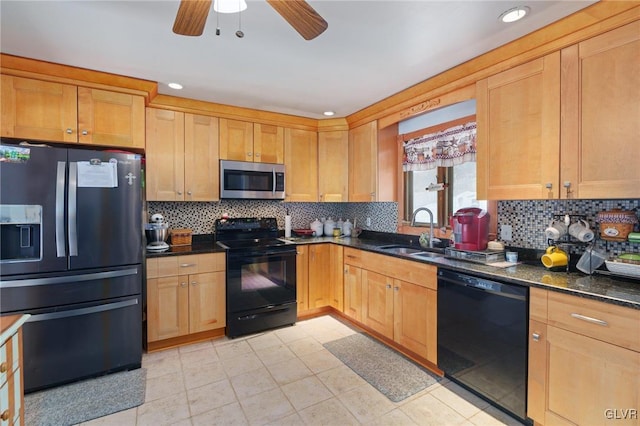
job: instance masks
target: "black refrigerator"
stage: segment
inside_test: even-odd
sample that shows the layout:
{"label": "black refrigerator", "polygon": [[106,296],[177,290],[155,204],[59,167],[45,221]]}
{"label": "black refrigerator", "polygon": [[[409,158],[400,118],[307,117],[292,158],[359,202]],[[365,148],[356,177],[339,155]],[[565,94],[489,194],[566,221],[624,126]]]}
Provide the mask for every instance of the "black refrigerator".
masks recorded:
{"label": "black refrigerator", "polygon": [[24,379],[25,393],[116,371],[140,368],[142,353],[142,195],[141,156],[131,153],[14,144],[8,140],[1,140],[0,149],[0,314],[32,314],[23,327]]}

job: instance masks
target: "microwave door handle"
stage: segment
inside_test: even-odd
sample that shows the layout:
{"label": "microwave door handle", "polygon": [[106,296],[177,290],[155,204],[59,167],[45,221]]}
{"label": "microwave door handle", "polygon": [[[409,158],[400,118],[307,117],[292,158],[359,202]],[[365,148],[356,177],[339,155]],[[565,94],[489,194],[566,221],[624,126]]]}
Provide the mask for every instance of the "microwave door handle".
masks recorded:
{"label": "microwave door handle", "polygon": [[69,209],[68,214],[68,226],[69,248],[69,256],[78,256],[77,231],[77,162],[70,162],[69,169],[68,205]]}
{"label": "microwave door handle", "polygon": [[56,189],[55,202],[55,231],[56,253],[57,257],[66,257],[64,223],[64,196],[66,181],[65,182],[66,162],[59,161],[57,164]]}
{"label": "microwave door handle", "polygon": [[272,168],[272,193],[274,193],[275,195],[276,189],[276,173],[275,168]]}

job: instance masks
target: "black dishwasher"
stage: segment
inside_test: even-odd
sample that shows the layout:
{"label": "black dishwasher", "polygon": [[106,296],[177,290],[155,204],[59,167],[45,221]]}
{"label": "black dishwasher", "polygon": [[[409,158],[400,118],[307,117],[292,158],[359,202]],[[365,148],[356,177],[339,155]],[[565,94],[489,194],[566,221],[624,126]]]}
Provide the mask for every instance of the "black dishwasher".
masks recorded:
{"label": "black dishwasher", "polygon": [[531,423],[526,417],[528,305],[528,287],[498,282],[462,273],[438,269],[438,344],[437,353],[438,367],[444,372],[445,376],[527,424]]}

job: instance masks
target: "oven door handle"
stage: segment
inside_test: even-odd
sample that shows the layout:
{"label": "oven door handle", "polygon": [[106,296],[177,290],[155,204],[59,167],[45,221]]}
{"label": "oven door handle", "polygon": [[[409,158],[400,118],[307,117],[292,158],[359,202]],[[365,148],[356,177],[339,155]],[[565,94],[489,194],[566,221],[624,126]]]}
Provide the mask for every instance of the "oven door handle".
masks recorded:
{"label": "oven door handle", "polygon": [[298,254],[294,248],[293,250],[280,251],[274,250],[266,250],[263,252],[259,252],[247,254],[246,252],[240,252],[228,251],[228,258],[230,259],[239,260],[237,259],[246,260],[256,258],[274,257],[283,256],[295,256]]}

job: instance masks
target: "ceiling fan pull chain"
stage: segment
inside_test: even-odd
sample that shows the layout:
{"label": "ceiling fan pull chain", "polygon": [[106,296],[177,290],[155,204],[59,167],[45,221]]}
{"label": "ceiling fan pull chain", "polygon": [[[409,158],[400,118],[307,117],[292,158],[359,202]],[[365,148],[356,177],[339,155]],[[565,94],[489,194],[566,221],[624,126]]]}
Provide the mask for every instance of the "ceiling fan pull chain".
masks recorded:
{"label": "ceiling fan pull chain", "polygon": [[240,6],[241,4],[241,0],[238,0],[238,5],[239,11],[238,16],[239,18],[238,31],[236,31],[236,36],[239,38],[243,38],[244,36],[244,34],[242,30],[241,29],[241,18],[242,10]]}

